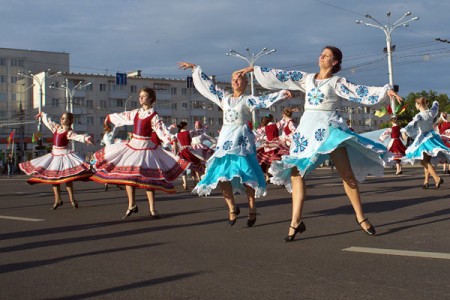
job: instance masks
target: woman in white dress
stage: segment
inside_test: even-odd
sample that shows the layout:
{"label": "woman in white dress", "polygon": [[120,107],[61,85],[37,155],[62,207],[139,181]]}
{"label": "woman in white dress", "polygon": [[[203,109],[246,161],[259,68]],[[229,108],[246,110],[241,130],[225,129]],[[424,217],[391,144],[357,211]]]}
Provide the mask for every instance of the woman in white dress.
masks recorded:
{"label": "woman in white dress", "polygon": [[386,147],[360,136],[348,129],[336,110],[340,105],[340,98],[359,103],[361,105],[372,105],[386,100],[390,97],[395,97],[399,102],[401,99],[389,85],[382,87],[371,87],[354,84],[345,79],[334,75],[341,69],[342,53],[338,48],[331,46],[325,46],[319,57],[318,64],[320,69],[318,73],[307,73],[300,71],[288,71],[257,67],[249,67],[239,71],[243,73],[254,71],[257,81],[264,87],[270,89],[286,89],[303,91],[306,95],[305,104],[305,111],[293,136],[293,140],[290,150],[290,155],[284,156],[281,161],[273,163],[269,171],[273,176],[270,182],[284,185],[292,195],[293,204],[292,217],[288,235],[285,239],[286,242],[292,241],[297,233],[303,232],[306,228],[301,219],[302,211],[306,193],[305,176],[326,160],[332,159],[343,180],[344,189],[352,205],[356,215],[356,221],[367,234],[374,235],[375,229],[364,215],[361,203],[358,181],[362,181],[368,175],[382,175],[384,167],[384,157],[387,152]]}
{"label": "woman in white dress", "polygon": [[415,105],[419,112],[408,125],[400,130],[402,133],[404,139],[415,136],[413,143],[408,147],[403,158],[401,159],[403,163],[407,163],[414,164],[415,160],[420,162],[424,169],[425,178],[422,188],[427,190],[429,187],[429,175],[433,177],[435,184],[435,188],[438,189],[443,182],[443,179],[436,174],[433,164],[437,164],[441,160],[450,160],[450,150],[444,143],[438,133],[435,132],[433,128],[434,120],[439,114],[439,103],[435,100],[432,106],[429,110],[426,98],[420,97],[415,100]]}
{"label": "woman in white dress", "polygon": [[53,143],[52,152],[45,155],[23,163],[19,164],[20,169],[26,174],[33,176],[26,181],[30,184],[42,183],[51,184],[54,194],[54,204],[52,208],[54,210],[63,204],[60,185],[65,182],[71,204],[74,208],[78,208],[78,204],[74,196],[73,182],[82,180],[86,181],[92,174],[89,163],[87,163],[73,151],[68,147],[70,139],[76,141],[93,145],[91,136],[84,134],[78,134],[72,130],[71,126],[74,120],[73,114],[67,112],[61,115],[60,124],[53,122],[46,113],[42,112],[34,117],[37,119],[42,118],[43,123],[53,134]]}
{"label": "woman in white dress", "polygon": [[291,97],[291,93],[284,90],[280,92],[258,97],[244,94],[248,83],[246,77],[233,74],[232,79],[232,85],[233,93],[231,94],[217,87],[214,83],[202,70],[199,66],[182,61],[178,66],[183,69],[192,68],[194,85],[203,96],[217,104],[223,111],[223,127],[221,128],[215,151],[211,158],[207,161],[205,174],[192,192],[202,195],[209,195],[219,184],[229,209],[229,218],[228,225],[233,226],[236,221],[236,216],[240,214],[240,209],[235,205],[234,192],[246,193],[249,205],[249,211],[247,223],[248,227],[254,226],[256,219],[256,213],[255,198],[266,195],[266,185],[263,173],[257,159],[254,134],[248,125],[252,111],[256,109],[269,107],[277,101]]}
{"label": "woman in white dress", "polygon": [[131,214],[139,212],[135,200],[135,188],[145,189],[148,198],[150,217],[159,218],[159,214],[155,208],[155,189],[169,193],[176,193],[172,182],[189,167],[190,163],[161,148],[161,141],[167,144],[175,141],[176,137],[170,134],[157,113],[153,108],[156,98],[155,90],[148,88],[140,90],[139,99],[142,108],[121,113],[115,113],[107,116],[105,123],[111,123],[117,126],[134,125],[131,140],[123,143],[116,143],[105,147],[94,154],[96,161],[94,167],[97,173],[90,178],[96,182],[125,185],[128,198],[128,208],[123,218],[128,218]]}

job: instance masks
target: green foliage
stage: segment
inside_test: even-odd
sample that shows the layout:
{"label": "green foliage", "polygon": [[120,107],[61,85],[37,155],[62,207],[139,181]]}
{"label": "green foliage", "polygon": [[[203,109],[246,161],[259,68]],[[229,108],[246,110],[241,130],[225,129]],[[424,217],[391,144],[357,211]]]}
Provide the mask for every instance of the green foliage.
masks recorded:
{"label": "green foliage", "polygon": [[424,97],[428,100],[429,106],[435,101],[439,101],[440,109],[439,107],[440,112],[450,112],[450,100],[447,94],[439,94],[431,90],[429,91],[423,91],[415,93],[411,93],[403,100],[405,100],[404,104],[409,104],[405,112],[398,116],[398,124],[402,127],[406,126],[419,111],[415,108],[415,99],[420,97]]}

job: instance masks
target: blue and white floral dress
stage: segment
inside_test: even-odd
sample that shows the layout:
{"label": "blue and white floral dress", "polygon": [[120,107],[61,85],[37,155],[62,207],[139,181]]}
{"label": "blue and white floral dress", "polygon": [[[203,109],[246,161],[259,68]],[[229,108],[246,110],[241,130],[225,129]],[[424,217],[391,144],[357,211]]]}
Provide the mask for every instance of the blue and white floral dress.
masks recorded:
{"label": "blue and white floral dress", "polygon": [[374,142],[353,132],[349,129],[336,110],[340,108],[341,98],[364,105],[371,106],[388,99],[387,92],[391,86],[377,87],[372,87],[354,84],[341,77],[335,76],[322,80],[315,80],[315,74],[298,71],[287,71],[276,69],[262,68],[255,65],[254,72],[257,80],[264,87],[270,89],[280,89],[299,90],[306,93],[304,111],[299,124],[293,136],[289,155],[283,156],[281,161],[274,162],[269,170],[272,175],[271,182],[275,184],[284,185],[290,193],[292,189],[290,177],[292,168],[296,166],[303,177],[329,158],[329,154],[339,147],[346,147],[353,172],[357,180],[361,182],[369,175],[382,176],[387,158],[387,150],[384,145]]}
{"label": "blue and white floral dress", "polygon": [[439,110],[439,103],[434,100],[432,107],[428,110],[419,112],[407,126],[401,129],[402,132],[411,137],[415,137],[413,143],[408,147],[402,160],[403,163],[409,163],[414,164],[415,161],[419,161],[423,159],[425,153],[431,157],[431,163],[436,164],[440,161],[450,160],[450,150],[442,141],[439,134],[435,132],[433,127],[434,119],[438,116]]}
{"label": "blue and white floral dress", "polygon": [[220,132],[214,153],[206,164],[206,170],[201,180],[194,189],[192,193],[198,193],[198,195],[209,195],[212,190],[216,188],[219,182],[230,181],[234,192],[245,193],[245,189],[244,184],[252,187],[255,191],[255,197],[265,196],[267,190],[264,175],[257,159],[255,143],[255,137],[248,124],[251,119],[251,114],[253,110],[261,108],[267,108],[276,102],[285,98],[285,91],[257,97],[245,95],[235,98],[229,93],[217,87],[209,77],[203,73],[201,67],[197,66],[193,70],[193,81],[196,88],[202,95],[216,104],[223,110],[223,125]]}

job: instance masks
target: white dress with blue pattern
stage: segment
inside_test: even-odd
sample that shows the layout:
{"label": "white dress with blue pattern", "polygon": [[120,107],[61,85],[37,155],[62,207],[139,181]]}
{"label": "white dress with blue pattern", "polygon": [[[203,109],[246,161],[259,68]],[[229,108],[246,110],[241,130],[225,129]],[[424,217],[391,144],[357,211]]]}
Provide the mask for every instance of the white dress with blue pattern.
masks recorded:
{"label": "white dress with blue pattern", "polygon": [[423,159],[425,153],[431,157],[431,163],[436,164],[440,161],[450,160],[450,150],[442,141],[439,134],[435,132],[433,127],[434,119],[439,115],[439,103],[435,100],[431,108],[422,112],[419,112],[407,126],[401,129],[402,132],[411,137],[415,137],[413,143],[408,147],[402,160],[403,163],[408,163],[412,164]]}
{"label": "white dress with blue pattern", "polygon": [[272,175],[271,182],[275,184],[284,185],[290,193],[292,189],[290,176],[292,167],[297,167],[302,178],[329,158],[329,154],[339,147],[346,147],[353,172],[357,180],[361,182],[369,175],[382,176],[387,159],[387,150],[384,145],[374,142],[349,130],[336,110],[340,108],[341,98],[364,105],[371,106],[388,99],[387,92],[390,88],[389,84],[383,87],[372,87],[354,84],[341,77],[336,76],[323,80],[315,80],[315,74],[298,71],[287,71],[276,69],[263,68],[255,66],[254,71],[256,78],[261,85],[268,89],[279,89],[300,90],[306,94],[304,109],[299,125],[294,133],[289,155],[283,156],[281,161],[274,162],[269,170]]}
{"label": "white dress with blue pattern", "polygon": [[255,191],[255,197],[265,196],[267,190],[264,175],[257,159],[255,143],[255,137],[252,131],[248,126],[248,122],[251,121],[251,114],[253,110],[261,108],[267,108],[278,101],[284,99],[286,91],[281,91],[277,93],[261,96],[255,96],[245,95],[235,98],[227,92],[217,87],[209,77],[202,72],[201,68],[198,66],[193,69],[193,81],[196,88],[202,95],[216,104],[223,110],[223,124],[217,142],[213,156],[206,162],[206,170],[201,180],[194,189],[192,193],[198,193],[198,195],[209,195],[217,186],[221,181],[230,181],[233,188],[233,192],[245,193],[244,184],[252,187]]}

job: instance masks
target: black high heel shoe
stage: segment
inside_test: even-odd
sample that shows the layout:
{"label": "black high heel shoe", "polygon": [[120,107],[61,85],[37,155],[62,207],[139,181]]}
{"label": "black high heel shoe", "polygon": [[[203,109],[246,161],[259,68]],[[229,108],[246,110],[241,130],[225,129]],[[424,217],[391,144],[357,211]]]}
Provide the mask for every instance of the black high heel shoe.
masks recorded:
{"label": "black high heel shoe", "polygon": [[438,181],[435,185],[435,189],[439,189],[441,184],[445,181],[441,178],[440,177],[439,183]]}
{"label": "black high heel shoe", "polygon": [[233,226],[236,222],[237,217],[236,219],[236,217],[240,214],[240,210],[239,207],[237,207],[234,209],[236,210],[229,213],[231,215],[235,215],[235,219],[231,220],[228,221],[228,226]]}
{"label": "black high heel shoe", "polygon": [[72,207],[76,209],[78,209],[78,205],[77,201],[73,200],[75,201],[71,202]]}
{"label": "black high heel shoe", "polygon": [[56,210],[58,207],[63,205],[63,201],[61,201],[57,202],[57,203],[53,205],[52,210]]}
{"label": "black high heel shoe", "polygon": [[127,218],[133,213],[137,213],[138,211],[138,207],[136,206],[132,207],[131,209],[127,209],[126,213],[122,218],[122,219],[126,219]]}
{"label": "black high heel shoe", "polygon": [[[249,213],[248,215],[249,217],[247,221],[247,225],[248,227],[252,227],[255,223],[256,221],[256,217],[257,213],[256,212],[254,213]],[[254,218],[249,218],[252,216],[254,216]]]}
{"label": "black high heel shoe", "polygon": [[290,226],[290,228],[294,229],[294,233],[295,234],[289,235],[283,240],[286,242],[292,242],[294,240],[297,233],[301,233],[305,231],[306,229],[306,227],[302,220],[302,222],[296,227]]}
{"label": "black high heel shoe", "polygon": [[357,218],[355,219],[357,223],[365,233],[369,235],[374,236],[376,233],[375,229],[371,223],[370,227],[367,229],[363,228],[361,225],[363,223],[369,220],[368,219],[368,218],[365,219],[360,222],[358,222]]}
{"label": "black high heel shoe", "polygon": [[153,219],[160,219],[160,213],[159,215],[158,211],[154,210],[151,210],[150,213],[150,217]]}
{"label": "black high heel shoe", "polygon": [[427,183],[425,183],[422,187],[422,189],[428,189],[429,188],[429,184]]}

